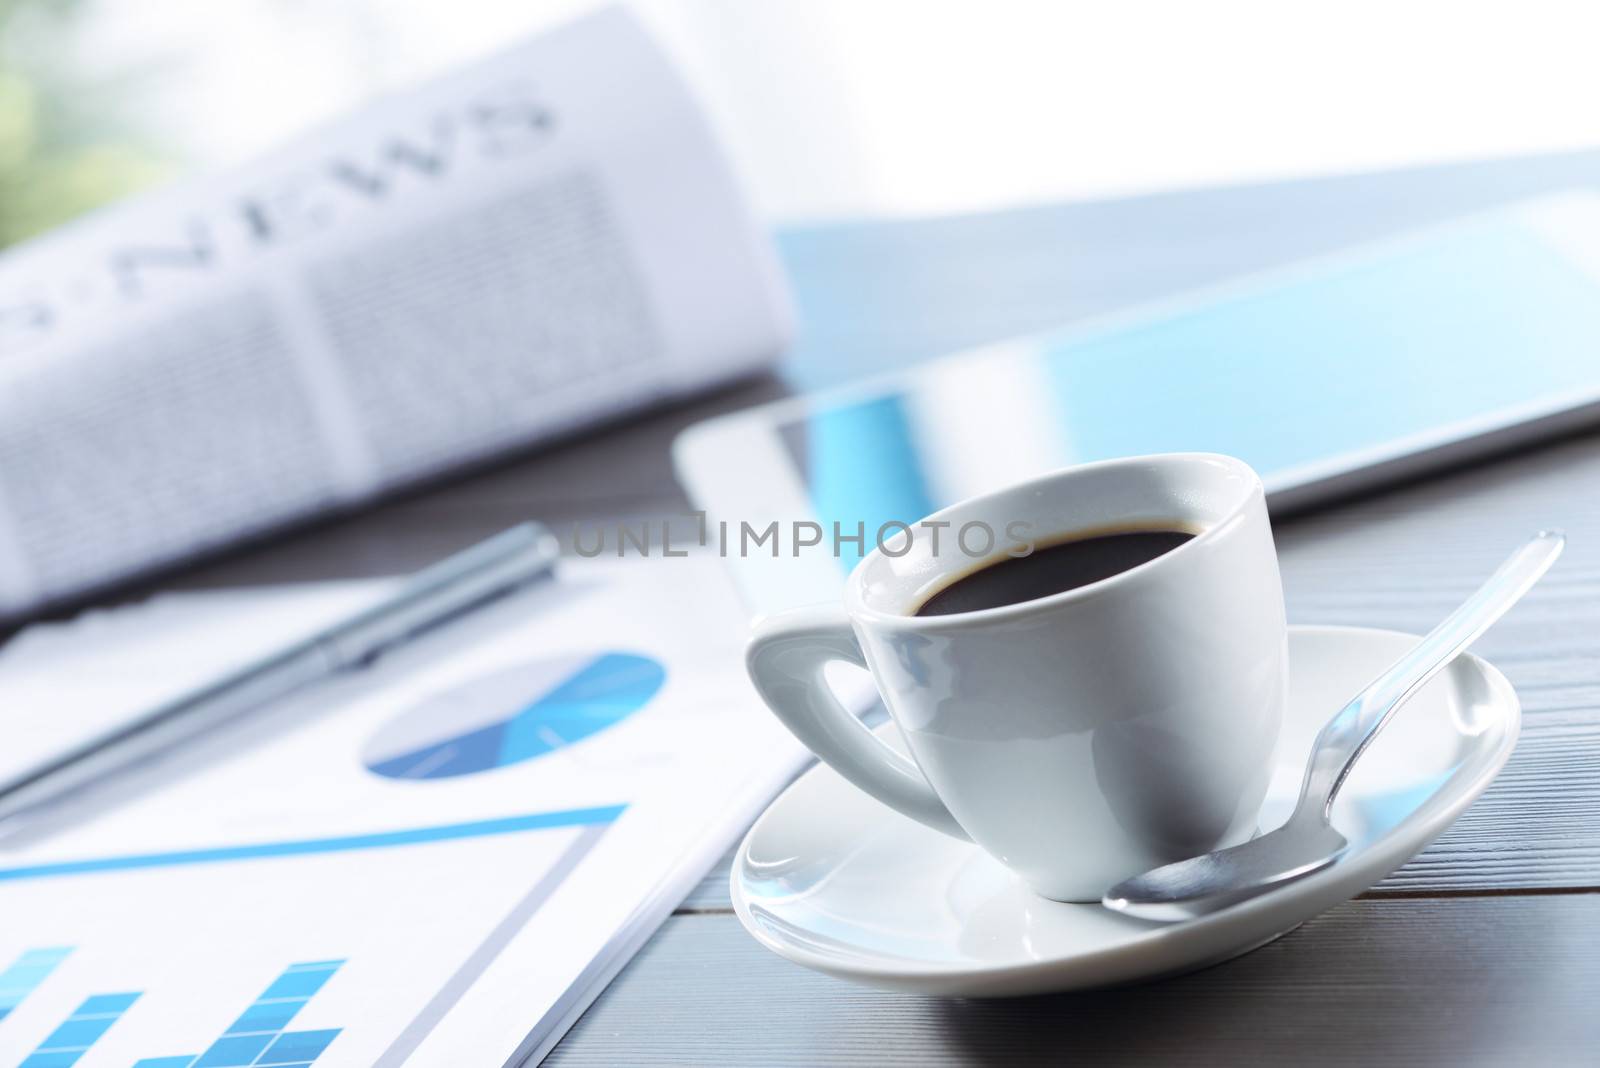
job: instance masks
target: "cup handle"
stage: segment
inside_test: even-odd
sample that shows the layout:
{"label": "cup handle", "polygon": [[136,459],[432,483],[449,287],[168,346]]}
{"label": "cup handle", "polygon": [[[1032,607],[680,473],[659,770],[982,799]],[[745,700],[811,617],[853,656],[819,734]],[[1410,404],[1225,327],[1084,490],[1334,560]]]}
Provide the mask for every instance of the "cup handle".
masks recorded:
{"label": "cup handle", "polygon": [[858,638],[841,606],[823,605],[790,610],[762,620],[755,628],[746,652],[747,670],[764,702],[801,742],[855,786],[890,807],[934,829],[963,840],[970,840],[929,784],[916,762],[887,745],[835,698],[822,672],[828,661],[841,660],[868,669]]}

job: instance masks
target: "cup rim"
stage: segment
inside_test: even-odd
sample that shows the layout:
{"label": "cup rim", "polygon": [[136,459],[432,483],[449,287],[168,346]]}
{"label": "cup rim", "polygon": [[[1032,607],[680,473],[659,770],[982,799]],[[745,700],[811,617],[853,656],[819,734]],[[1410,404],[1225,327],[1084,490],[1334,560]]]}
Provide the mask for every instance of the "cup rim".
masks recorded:
{"label": "cup rim", "polygon": [[1247,477],[1247,489],[1240,500],[1220,518],[1183,543],[1150,560],[1086,585],[1010,604],[964,612],[930,616],[918,616],[883,610],[868,604],[861,588],[867,568],[885,553],[876,545],[852,570],[846,582],[845,605],[848,615],[880,627],[919,630],[942,630],[994,622],[1004,622],[1069,604],[1104,597],[1155,572],[1163,563],[1192,553],[1196,545],[1212,542],[1241,521],[1252,503],[1266,494],[1259,474],[1242,460],[1226,454],[1205,452],[1173,452],[1116,458],[1071,465],[969,497],[924,516],[916,522],[937,520],[989,498],[1041,485],[1093,470],[1153,463],[1220,463]]}

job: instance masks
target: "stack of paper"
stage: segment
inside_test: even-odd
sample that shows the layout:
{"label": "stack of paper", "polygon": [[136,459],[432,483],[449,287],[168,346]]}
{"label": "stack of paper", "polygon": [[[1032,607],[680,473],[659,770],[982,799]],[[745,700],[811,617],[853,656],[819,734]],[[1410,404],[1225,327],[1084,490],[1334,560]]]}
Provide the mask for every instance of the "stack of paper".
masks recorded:
{"label": "stack of paper", "polygon": [[[45,1066],[396,1065],[516,1064],[541,1055],[798,765],[804,754],[759,705],[741,669],[742,614],[714,558],[566,564],[559,577],[416,646],[218,734],[0,844],[0,1062]],[[92,639],[67,671],[68,635],[18,643],[0,659],[0,728],[44,707],[66,724],[88,703],[107,701],[115,675],[141,676],[125,625],[104,620],[98,667]],[[312,618],[374,594],[348,586],[338,591],[202,598],[186,625],[176,603],[159,604],[161,649],[224,662],[252,641],[214,641],[218,633],[247,634],[258,619],[292,620],[295,595]],[[39,688],[41,663],[59,656],[50,691]],[[161,690],[146,676],[141,699]]]}

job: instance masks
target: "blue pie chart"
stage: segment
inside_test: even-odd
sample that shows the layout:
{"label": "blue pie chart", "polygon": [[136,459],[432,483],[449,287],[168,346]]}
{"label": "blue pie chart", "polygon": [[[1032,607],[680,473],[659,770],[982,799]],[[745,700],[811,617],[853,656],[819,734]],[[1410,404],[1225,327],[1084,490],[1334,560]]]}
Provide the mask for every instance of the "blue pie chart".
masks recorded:
{"label": "blue pie chart", "polygon": [[382,777],[404,780],[432,780],[475,774],[536,759],[616,725],[645,706],[665,682],[665,668],[653,658],[626,651],[547,658],[489,674],[434,694],[395,717],[370,739],[361,757],[368,770]]}

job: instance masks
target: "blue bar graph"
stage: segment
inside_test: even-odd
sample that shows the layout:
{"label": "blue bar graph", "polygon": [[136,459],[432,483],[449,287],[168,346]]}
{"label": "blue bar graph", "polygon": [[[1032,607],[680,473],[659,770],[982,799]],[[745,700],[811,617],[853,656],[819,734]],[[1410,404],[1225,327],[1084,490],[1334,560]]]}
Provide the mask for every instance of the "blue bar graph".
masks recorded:
{"label": "blue bar graph", "polygon": [[70,1068],[133,1004],[140,996],[139,992],[91,995],[27,1057],[18,1068]]}
{"label": "blue bar graph", "polygon": [[[203,1053],[147,1058],[137,1061],[132,1068],[244,1068],[250,1066],[281,1068],[309,1068],[339,1033],[340,1029],[292,1031],[286,1030],[295,1015],[344,963],[341,959],[290,964]],[[27,1068],[45,1068],[28,1064]]]}
{"label": "blue bar graph", "polygon": [[0,1020],[4,1020],[71,952],[71,947],[45,947],[26,950],[8,967],[0,975]]}

